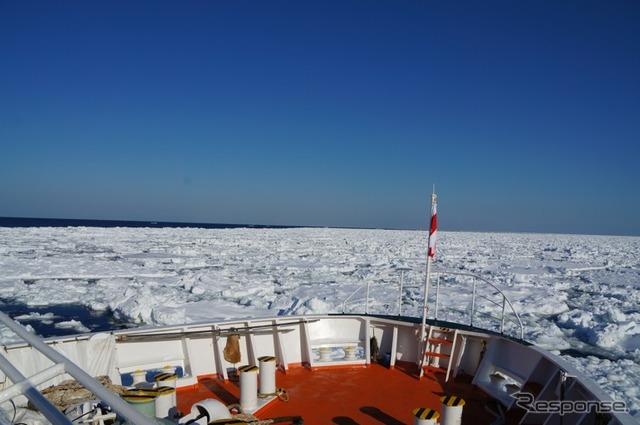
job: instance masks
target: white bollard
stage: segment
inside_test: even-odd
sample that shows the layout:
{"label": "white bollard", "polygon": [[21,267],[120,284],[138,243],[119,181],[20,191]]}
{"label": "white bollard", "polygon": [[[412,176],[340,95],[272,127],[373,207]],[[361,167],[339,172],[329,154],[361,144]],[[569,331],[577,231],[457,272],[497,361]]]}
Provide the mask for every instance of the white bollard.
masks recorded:
{"label": "white bollard", "polygon": [[156,400],[155,409],[155,416],[158,418],[166,418],[173,419],[173,418],[177,412],[175,393],[175,388],[169,387],[157,387],[158,397]]}
{"label": "white bollard", "polygon": [[136,410],[149,418],[155,418],[155,406],[158,394],[156,390],[127,390],[122,394],[122,398],[126,401]]}
{"label": "white bollard", "polygon": [[[154,377],[158,390],[162,390],[169,393],[170,399],[166,402],[170,402],[173,409],[171,415],[177,413],[177,400],[176,396],[177,380],[177,374],[173,373],[165,372],[167,373],[160,373]],[[167,387],[172,389],[175,391],[167,391]],[[163,418],[166,416],[157,416]]]}
{"label": "white bollard", "polygon": [[440,414],[435,410],[427,408],[418,408],[413,410],[414,420],[414,425],[437,425],[437,419],[439,418]]}
{"label": "white bollard", "polygon": [[132,382],[132,386],[138,387],[139,386],[147,384],[146,377],[146,371],[142,370],[137,370],[133,372],[131,372]]}
{"label": "white bollard", "polygon": [[163,386],[175,388],[177,387],[177,382],[178,376],[174,373],[160,373],[156,375],[155,374],[154,379],[158,387]]}
{"label": "white bollard", "polygon": [[457,396],[447,395],[440,398],[442,404],[441,407],[442,414],[441,425],[461,425],[462,421],[462,416],[463,408],[465,401]]}
{"label": "white bollard", "polygon": [[257,377],[258,367],[251,365],[245,365],[238,369],[240,373],[239,379],[240,391],[240,406],[244,412],[251,413],[257,409],[258,400],[257,395]]}
{"label": "white bollard", "polygon": [[276,392],[276,357],[270,356],[263,356],[258,358],[259,362],[259,395],[263,396],[274,395]]}

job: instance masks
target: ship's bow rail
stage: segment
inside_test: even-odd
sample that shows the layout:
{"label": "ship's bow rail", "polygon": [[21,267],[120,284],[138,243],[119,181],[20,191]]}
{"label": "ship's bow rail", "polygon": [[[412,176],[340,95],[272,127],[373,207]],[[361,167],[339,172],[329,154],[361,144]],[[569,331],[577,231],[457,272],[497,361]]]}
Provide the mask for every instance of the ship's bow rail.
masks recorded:
{"label": "ship's bow rail", "polygon": [[524,339],[524,326],[516,310],[504,291],[488,280],[479,275],[473,273],[453,271],[433,271],[426,301],[422,295],[422,290],[424,283],[420,284],[420,275],[424,280],[424,273],[418,272],[411,268],[398,269],[399,277],[396,284],[392,279],[367,280],[345,299],[342,305],[342,313],[347,314],[363,313],[368,314],[392,314],[421,317],[423,309],[427,308],[427,319],[464,323],[470,326],[486,329],[520,339]]}

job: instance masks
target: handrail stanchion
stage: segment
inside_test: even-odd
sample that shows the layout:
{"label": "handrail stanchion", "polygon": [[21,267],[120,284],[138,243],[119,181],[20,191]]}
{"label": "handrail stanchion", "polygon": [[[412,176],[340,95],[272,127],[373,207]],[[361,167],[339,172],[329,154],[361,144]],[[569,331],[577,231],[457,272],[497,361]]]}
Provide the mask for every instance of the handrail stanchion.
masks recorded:
{"label": "handrail stanchion", "polygon": [[470,318],[470,326],[473,326],[475,311],[476,288],[476,279],[474,276],[473,281],[472,300]]}
{"label": "handrail stanchion", "polygon": [[368,316],[369,312],[369,303],[370,285],[370,281],[368,278],[367,282],[366,301],[365,308],[365,312]]}
{"label": "handrail stanchion", "polygon": [[434,319],[437,320],[438,318],[438,311],[439,299],[440,279],[441,274],[439,273],[437,274],[436,283],[436,298],[435,302]]}
{"label": "handrail stanchion", "polygon": [[506,296],[503,295],[502,309],[501,324],[500,331],[502,335],[504,332],[505,314],[506,300]]}
{"label": "handrail stanchion", "polygon": [[368,281],[367,283],[361,285],[348,297],[343,301],[342,308],[342,313],[344,314],[346,311],[346,305],[349,301],[360,289],[366,285],[368,285]]}
{"label": "handrail stanchion", "polygon": [[404,273],[404,269],[401,269],[400,284],[399,294],[398,299],[398,316],[402,316],[402,301],[403,289]]}

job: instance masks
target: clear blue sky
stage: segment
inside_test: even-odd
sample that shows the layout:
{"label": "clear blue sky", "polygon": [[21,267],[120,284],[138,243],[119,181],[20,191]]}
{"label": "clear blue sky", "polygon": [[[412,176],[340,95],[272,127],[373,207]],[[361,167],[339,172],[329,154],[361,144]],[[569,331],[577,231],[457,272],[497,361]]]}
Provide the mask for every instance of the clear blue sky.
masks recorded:
{"label": "clear blue sky", "polygon": [[633,0],[605,1],[434,1],[325,1],[2,1],[0,7],[0,216],[75,218],[427,229],[431,186],[437,184],[440,229],[640,235],[640,2]]}

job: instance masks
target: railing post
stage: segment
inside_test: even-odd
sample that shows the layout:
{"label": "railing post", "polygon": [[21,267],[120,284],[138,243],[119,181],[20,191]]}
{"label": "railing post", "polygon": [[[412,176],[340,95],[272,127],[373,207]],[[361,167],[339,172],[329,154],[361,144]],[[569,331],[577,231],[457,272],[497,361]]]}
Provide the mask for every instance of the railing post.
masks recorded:
{"label": "railing post", "polygon": [[471,308],[470,321],[470,326],[473,326],[475,310],[476,287],[476,279],[474,276],[473,281],[472,300]]}
{"label": "railing post", "polygon": [[504,332],[505,314],[506,300],[506,296],[503,295],[502,309],[501,322],[500,333],[503,334]]}
{"label": "railing post", "polygon": [[402,301],[403,289],[404,271],[405,270],[401,269],[400,286],[399,294],[398,299],[398,316],[402,316]]}
{"label": "railing post", "polygon": [[365,310],[365,314],[369,315],[369,303],[370,285],[370,281],[368,278],[367,283],[366,301]]}
{"label": "railing post", "polygon": [[435,306],[434,317],[436,321],[438,318],[438,314],[439,296],[439,292],[440,284],[439,286],[440,278],[440,274],[438,273],[436,281],[436,297]]}

